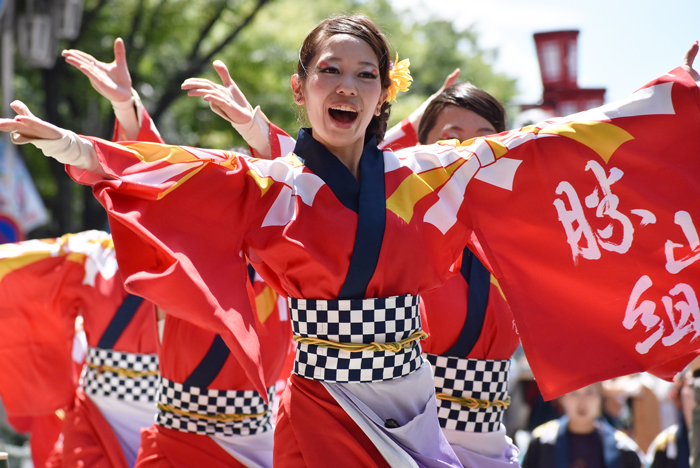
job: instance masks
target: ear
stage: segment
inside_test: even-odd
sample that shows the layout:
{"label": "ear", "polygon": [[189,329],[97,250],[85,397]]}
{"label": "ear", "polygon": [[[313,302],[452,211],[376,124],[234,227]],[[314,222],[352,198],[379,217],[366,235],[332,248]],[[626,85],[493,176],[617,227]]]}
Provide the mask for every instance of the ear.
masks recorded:
{"label": "ear", "polygon": [[389,95],[389,90],[387,89],[383,89],[380,95],[379,101],[374,113],[375,116],[379,116],[381,114],[381,110],[382,106],[387,99]]}
{"label": "ear", "polygon": [[301,80],[297,74],[293,74],[291,78],[291,87],[293,92],[294,98],[295,103],[302,106],[305,102],[302,91],[302,84]]}

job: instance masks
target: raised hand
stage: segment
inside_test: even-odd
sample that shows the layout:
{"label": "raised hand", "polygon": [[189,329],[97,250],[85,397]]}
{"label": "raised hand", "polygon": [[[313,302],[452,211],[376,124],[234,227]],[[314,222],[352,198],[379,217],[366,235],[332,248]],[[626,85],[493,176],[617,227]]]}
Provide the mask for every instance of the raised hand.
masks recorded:
{"label": "raised hand", "polygon": [[42,120],[33,115],[26,105],[20,101],[13,101],[10,105],[17,114],[14,119],[0,119],[0,131],[11,132],[12,141],[17,144],[23,144],[35,139],[52,140],[62,138],[67,132],[67,131]]}
{"label": "raised hand", "polygon": [[693,78],[700,87],[700,75],[697,71],[692,68],[694,60],[698,52],[699,48],[698,41],[696,41],[691,47],[686,54],[683,61],[682,66]]}
{"label": "raised hand", "polygon": [[435,97],[440,94],[448,87],[454,84],[457,80],[460,74],[461,70],[457,67],[452,73],[447,76],[443,85],[433,96],[435,96]]}
{"label": "raised hand", "polygon": [[64,50],[62,54],[67,63],[75,67],[88,77],[94,89],[111,101],[117,102],[129,100],[132,95],[132,83],[126,60],[126,53],[124,43],[121,38],[117,38],[114,43],[114,61],[110,63],[105,63],[97,60],[89,54],[75,49]]}
{"label": "raised hand", "polygon": [[216,84],[207,79],[201,78],[190,78],[184,81],[181,88],[188,91],[188,96],[200,96],[209,103],[211,108],[214,112],[230,122],[237,124],[244,124],[250,122],[253,117],[254,110],[236,84],[232,79],[225,64],[218,60],[213,62],[214,67],[222,81],[223,85]]}

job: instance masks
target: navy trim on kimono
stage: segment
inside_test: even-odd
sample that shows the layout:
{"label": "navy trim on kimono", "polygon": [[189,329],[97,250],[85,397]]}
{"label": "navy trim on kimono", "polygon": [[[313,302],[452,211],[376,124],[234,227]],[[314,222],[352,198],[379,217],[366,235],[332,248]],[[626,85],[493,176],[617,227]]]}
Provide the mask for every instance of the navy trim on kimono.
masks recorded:
{"label": "navy trim on kimono", "polygon": [[[192,386],[202,388],[208,388],[221,371],[230,353],[230,350],[223,340],[221,336],[217,334],[208,351],[198,365],[188,377],[183,384],[186,387]],[[252,285],[254,283],[256,272],[253,266],[249,264],[247,266],[248,277]]]}
{"label": "navy trim on kimono", "polygon": [[186,387],[192,386],[202,388],[206,388],[210,385],[220,372],[224,365],[230,353],[229,349],[223,340],[221,336],[217,334],[214,339],[208,351],[198,365],[188,377],[183,384]]}
{"label": "navy trim on kimono", "polygon": [[467,314],[464,324],[456,342],[453,346],[441,354],[442,356],[464,358],[470,354],[480,336],[484,322],[489,298],[491,274],[479,259],[469,249],[464,248],[460,272],[468,284]]}
{"label": "navy trim on kimono", "polygon": [[357,213],[359,212],[359,205],[360,185],[358,181],[345,165],[319,142],[313,138],[311,129],[300,128],[297,138],[294,153],[304,164],[307,168],[324,181],[342,204],[349,209]]}
{"label": "navy trim on kimono", "polygon": [[112,349],[127,327],[133,318],[144,299],[134,295],[128,294],[124,299],[98,342],[97,347],[103,349]]}
{"label": "navy trim on kimono", "polygon": [[358,220],[356,236],[347,276],[337,299],[353,299],[365,297],[366,289],[376,269],[384,235],[386,219],[386,201],[383,152],[377,147],[376,137],[371,137],[366,141],[360,163],[360,182],[356,179],[347,167],[334,155],[312,137],[309,129],[300,129],[294,152],[304,162],[305,166],[324,181],[343,205],[358,213]]}

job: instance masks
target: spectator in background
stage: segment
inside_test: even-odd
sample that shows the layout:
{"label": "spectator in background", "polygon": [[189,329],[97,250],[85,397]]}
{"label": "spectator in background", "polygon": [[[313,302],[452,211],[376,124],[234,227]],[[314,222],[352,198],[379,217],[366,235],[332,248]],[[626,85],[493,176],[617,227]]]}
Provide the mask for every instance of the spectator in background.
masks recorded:
{"label": "spectator in background", "polygon": [[548,422],[536,428],[522,464],[523,468],[638,468],[642,466],[644,457],[633,440],[604,421],[600,419],[603,399],[603,388],[600,382],[559,397],[559,401],[565,414],[562,418]]}
{"label": "spectator in background", "polygon": [[678,375],[669,396],[678,408],[678,422],[661,432],[654,440],[649,448],[647,456],[647,468],[690,468],[690,460],[689,427],[691,429],[693,409],[696,407],[691,372],[684,373]]}

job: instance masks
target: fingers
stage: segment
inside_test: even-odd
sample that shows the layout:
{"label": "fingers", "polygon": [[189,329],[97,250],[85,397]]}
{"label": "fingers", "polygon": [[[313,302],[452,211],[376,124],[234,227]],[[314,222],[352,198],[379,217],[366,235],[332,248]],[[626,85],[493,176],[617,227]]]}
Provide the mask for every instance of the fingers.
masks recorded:
{"label": "fingers", "polygon": [[221,60],[217,60],[213,62],[214,68],[221,79],[223,86],[227,87],[236,85],[230,76],[229,72],[225,64]]}
{"label": "fingers", "polygon": [[126,52],[124,43],[121,38],[117,38],[114,43],[114,52],[115,62],[118,64],[124,64],[126,67]]}
{"label": "fingers", "polygon": [[444,83],[443,88],[446,88],[454,84],[457,80],[460,74],[461,70],[457,68],[449,75],[448,75]]}
{"label": "fingers", "polygon": [[0,118],[0,131],[5,132],[13,132],[17,131],[19,123],[13,119],[6,119]]}
{"label": "fingers", "polygon": [[687,52],[684,58],[683,63],[684,67],[692,68],[694,61],[699,49],[698,41],[695,41]]}
{"label": "fingers", "polygon": [[213,111],[225,119],[233,123],[240,124],[244,124],[250,122],[252,118],[252,113],[248,110],[234,104],[224,97],[212,94],[207,94],[203,96],[204,100],[209,103]]}
{"label": "fingers", "polygon": [[65,57],[71,56],[82,61],[86,63],[98,63],[98,61],[91,55],[76,49],[62,50],[62,55]]}
{"label": "fingers", "polygon": [[25,116],[29,116],[33,117],[33,115],[27,106],[22,102],[18,100],[14,100],[10,105],[10,106],[18,115]]}
{"label": "fingers", "polygon": [[221,86],[207,79],[201,78],[190,78],[185,80],[181,86],[181,89],[207,89],[212,90],[219,89]]}

